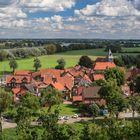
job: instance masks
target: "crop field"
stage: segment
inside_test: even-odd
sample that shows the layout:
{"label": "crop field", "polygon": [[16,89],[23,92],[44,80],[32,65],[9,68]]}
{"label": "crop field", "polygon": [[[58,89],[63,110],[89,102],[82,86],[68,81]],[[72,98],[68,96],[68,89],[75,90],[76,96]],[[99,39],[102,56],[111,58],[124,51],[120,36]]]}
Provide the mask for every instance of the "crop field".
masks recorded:
{"label": "crop field", "polygon": [[[79,60],[79,58],[83,55],[87,55],[92,59],[94,60],[95,59],[99,56],[101,56],[105,57],[107,54],[108,53],[103,50],[105,49],[90,49],[88,50],[83,50],[71,51],[60,53],[53,55],[48,55],[40,56],[39,58],[41,62],[42,66],[42,68],[54,68],[57,64],[57,62],[56,61],[61,58],[64,58],[66,62],[66,67],[71,67],[77,64]],[[33,62],[34,58],[29,58],[27,59],[17,60],[18,66],[18,70],[34,70],[33,66]],[[9,61],[3,61],[5,62],[0,62],[0,74],[3,74],[3,71],[8,72],[12,71],[9,66]],[[124,54],[129,54],[130,51],[131,56],[132,55],[135,55],[139,53],[131,53],[133,51],[140,51],[140,48],[126,48],[122,50],[125,51],[129,52],[127,53]],[[123,54],[124,53],[119,54],[117,53],[113,55],[116,56],[118,56]]]}

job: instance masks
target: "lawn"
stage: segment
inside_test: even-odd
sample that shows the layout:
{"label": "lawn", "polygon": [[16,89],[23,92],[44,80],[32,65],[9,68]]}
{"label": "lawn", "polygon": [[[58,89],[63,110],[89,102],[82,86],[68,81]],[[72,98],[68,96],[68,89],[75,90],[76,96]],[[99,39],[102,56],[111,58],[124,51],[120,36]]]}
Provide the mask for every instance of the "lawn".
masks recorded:
{"label": "lawn", "polygon": [[[73,51],[69,52],[61,53],[54,55],[50,55],[40,56],[39,58],[41,62],[42,66],[42,68],[54,68],[57,64],[57,62],[56,61],[61,58],[64,58],[66,62],[66,67],[71,67],[77,64],[79,60],[79,58],[83,55],[87,55],[91,57],[91,59],[95,59],[98,56],[105,56],[106,53],[102,52],[104,50],[100,49],[92,49],[93,50],[89,50]],[[33,66],[33,62],[34,58],[31,58],[27,59],[17,60],[18,64],[18,69],[21,70],[34,70]],[[0,73],[3,74],[2,72],[5,71],[9,71],[7,72],[11,71],[9,65],[9,61],[5,61],[0,63]],[[94,51],[96,50],[96,52]],[[99,50],[99,54],[98,52]],[[94,55],[95,54],[97,55]]]}
{"label": "lawn", "polygon": [[16,135],[16,129],[15,128],[11,128],[9,129],[4,129],[3,132],[4,136],[3,134],[4,140],[17,140]]}
{"label": "lawn", "polygon": [[134,52],[140,52],[140,47],[135,47],[133,48],[123,48],[124,53],[125,52],[129,52],[127,53],[131,52],[129,53]]}
{"label": "lawn", "polygon": [[[59,106],[60,112],[59,111],[60,116],[73,116],[75,114],[79,114],[80,112],[78,108],[79,107],[77,107],[72,104],[62,104]],[[58,106],[54,106],[52,109],[53,112],[57,107]],[[47,111],[47,108],[44,108],[45,111]]]}

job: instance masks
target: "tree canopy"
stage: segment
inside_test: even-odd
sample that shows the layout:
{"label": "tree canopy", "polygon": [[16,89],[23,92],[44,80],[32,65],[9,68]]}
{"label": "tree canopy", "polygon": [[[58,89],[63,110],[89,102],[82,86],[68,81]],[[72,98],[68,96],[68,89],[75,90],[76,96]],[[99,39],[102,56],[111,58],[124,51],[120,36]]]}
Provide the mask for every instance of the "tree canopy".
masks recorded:
{"label": "tree canopy", "polygon": [[18,69],[18,65],[15,59],[13,58],[11,58],[9,64],[10,68],[13,69],[13,73],[17,67]]}
{"label": "tree canopy", "polygon": [[105,77],[107,81],[109,79],[113,78],[111,79],[116,79],[116,81],[118,85],[119,86],[124,84],[125,79],[125,75],[123,71],[118,68],[113,68],[105,70]]}
{"label": "tree canopy", "polygon": [[65,67],[66,63],[64,59],[62,58],[60,59],[57,60],[58,65],[54,68],[57,69],[63,70]]}
{"label": "tree canopy", "polygon": [[34,70],[37,71],[39,70],[37,69],[41,67],[41,63],[39,59],[37,58],[35,58],[34,61],[34,65],[32,66],[36,69]]}
{"label": "tree canopy", "polygon": [[93,66],[93,61],[87,56],[81,56],[80,60],[79,58],[79,63],[77,63],[81,66],[87,67],[88,68],[92,68]]}

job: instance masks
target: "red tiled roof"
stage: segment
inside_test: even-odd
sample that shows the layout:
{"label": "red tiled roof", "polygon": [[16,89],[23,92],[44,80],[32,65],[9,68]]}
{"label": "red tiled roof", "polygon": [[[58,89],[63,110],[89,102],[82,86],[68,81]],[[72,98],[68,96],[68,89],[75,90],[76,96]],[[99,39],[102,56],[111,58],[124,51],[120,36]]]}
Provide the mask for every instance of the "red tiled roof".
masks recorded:
{"label": "red tiled roof", "polygon": [[7,84],[12,82],[12,81],[14,78],[15,82],[20,84],[21,83],[23,82],[21,81],[25,79],[23,78],[27,79],[27,83],[30,83],[31,81],[31,76],[7,76],[6,78],[6,82]]}
{"label": "red tiled roof", "polygon": [[18,94],[21,90],[20,88],[13,88],[12,91],[14,94]]}
{"label": "red tiled roof", "polygon": [[82,101],[82,96],[73,96],[73,102],[77,102]]}
{"label": "red tiled roof", "polygon": [[24,94],[23,95],[27,93],[27,90],[22,88],[13,88],[12,90],[13,94],[17,94],[16,95],[20,93],[20,94]]}
{"label": "red tiled roof", "polygon": [[16,70],[14,73],[14,75],[25,76],[31,75],[31,71],[21,70]]}
{"label": "red tiled roof", "polygon": [[41,77],[45,77],[43,76],[47,74],[51,75],[56,76],[56,77],[60,75],[61,75],[61,74],[64,70],[50,69],[42,69],[40,70],[41,76]]}
{"label": "red tiled roof", "polygon": [[57,82],[49,84],[51,85],[55,88],[60,91],[62,91],[66,88],[60,83]]}
{"label": "red tiled roof", "polygon": [[96,62],[94,68],[94,70],[106,70],[108,68],[115,68],[117,66],[112,62]]}
{"label": "red tiled roof", "polygon": [[94,81],[99,80],[105,80],[105,78],[103,74],[95,74],[93,75]]}
{"label": "red tiled roof", "polygon": [[49,84],[53,83],[54,82],[53,79],[57,79],[56,80],[55,82],[62,83],[60,84],[64,86],[62,87],[66,87],[70,90],[71,90],[74,84],[74,78],[68,74],[66,74],[63,76],[61,76],[60,70],[58,75],[58,72],[57,74],[52,72],[51,74],[47,74],[47,72],[44,76],[44,83],[48,85]]}
{"label": "red tiled roof", "polygon": [[91,83],[92,82],[89,77],[85,74],[83,78],[81,78]]}

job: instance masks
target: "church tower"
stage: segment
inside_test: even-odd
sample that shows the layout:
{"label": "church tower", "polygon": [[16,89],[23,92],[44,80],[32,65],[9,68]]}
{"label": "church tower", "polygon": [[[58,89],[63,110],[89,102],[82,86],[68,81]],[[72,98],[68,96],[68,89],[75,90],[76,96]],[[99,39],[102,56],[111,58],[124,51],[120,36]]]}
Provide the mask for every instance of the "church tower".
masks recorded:
{"label": "church tower", "polygon": [[108,57],[107,55],[108,62],[113,62],[113,60],[114,58],[112,53],[110,49],[109,48]]}

